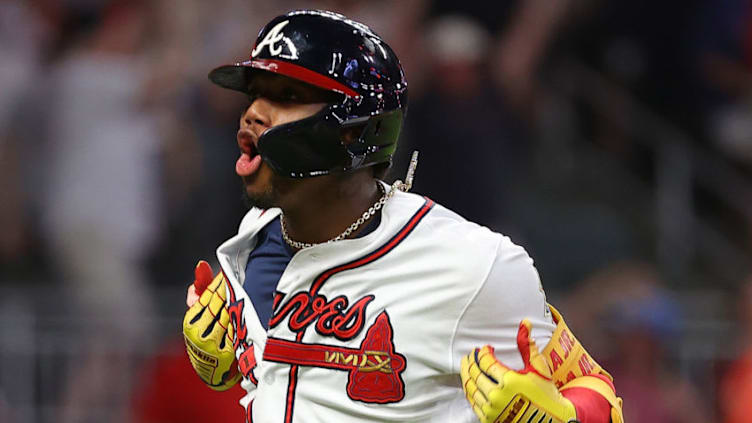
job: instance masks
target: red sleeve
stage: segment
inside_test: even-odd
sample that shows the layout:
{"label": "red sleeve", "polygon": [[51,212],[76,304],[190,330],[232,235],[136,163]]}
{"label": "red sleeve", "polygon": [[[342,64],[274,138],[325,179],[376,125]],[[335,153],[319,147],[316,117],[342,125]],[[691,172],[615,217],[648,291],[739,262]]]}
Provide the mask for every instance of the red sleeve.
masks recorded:
{"label": "red sleeve", "polygon": [[[575,407],[578,419],[580,423],[610,423],[611,410],[611,406],[605,398],[596,392],[587,388],[577,387],[561,390],[562,395],[571,401]],[[612,386],[612,382],[607,378],[600,375],[589,375],[601,378]]]}

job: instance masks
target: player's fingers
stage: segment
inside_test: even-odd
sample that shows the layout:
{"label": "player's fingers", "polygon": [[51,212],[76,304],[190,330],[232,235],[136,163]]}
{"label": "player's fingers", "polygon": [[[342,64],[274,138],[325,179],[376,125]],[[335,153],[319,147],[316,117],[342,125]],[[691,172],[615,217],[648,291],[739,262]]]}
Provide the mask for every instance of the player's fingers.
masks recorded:
{"label": "player's fingers", "polygon": [[462,357],[461,361],[460,370],[460,377],[462,381],[463,385],[464,384],[470,379],[469,375],[470,359],[468,355]]}
{"label": "player's fingers", "polygon": [[209,311],[208,307],[202,306],[201,301],[197,301],[186,313],[184,320],[184,329],[193,330],[201,331],[195,334],[196,339],[204,337],[211,331],[211,327],[213,324],[214,318]]}
{"label": "player's fingers", "polygon": [[497,383],[501,384],[503,380],[503,375],[510,369],[496,359],[493,349],[487,345],[475,352],[475,360],[480,370]]}
{"label": "player's fingers", "polygon": [[535,347],[535,343],[531,337],[531,323],[528,319],[524,319],[520,322],[517,336],[517,340],[518,350],[520,351],[525,367],[529,367],[530,363],[531,347]]}
{"label": "player's fingers", "polygon": [[226,329],[230,327],[229,323],[230,321],[229,314],[226,307],[223,307],[221,310],[219,320],[219,324]]}
{"label": "player's fingers", "polygon": [[225,303],[227,299],[227,290],[226,286],[227,282],[225,278],[223,277],[222,277],[219,285],[217,286],[216,293],[221,299]]}
{"label": "player's fingers", "polygon": [[229,343],[232,344],[234,341],[234,327],[232,323],[229,318],[229,312],[228,314],[227,333],[227,338]]}
{"label": "player's fingers", "polygon": [[482,372],[480,368],[478,367],[476,359],[476,355],[478,350],[476,348],[471,355],[469,360],[469,364],[467,370],[469,378],[474,381]]}
{"label": "player's fingers", "polygon": [[[474,408],[477,407],[481,410],[487,409],[489,406],[488,401],[484,395],[478,390],[473,394],[473,398],[472,403],[474,404]],[[483,415],[487,415],[489,413],[485,412],[484,411]],[[484,421],[482,416],[480,421]]]}
{"label": "player's fingers", "polygon": [[229,315],[226,309],[222,308],[219,313],[214,319],[213,325],[211,327],[211,331],[205,336],[208,338],[215,339],[219,344],[217,349],[225,349],[232,341],[228,345],[226,337],[226,333],[228,329],[229,321]]}
{"label": "player's fingers", "polygon": [[196,323],[196,327],[203,328],[200,338],[207,339],[211,337],[216,335],[216,331],[219,326],[217,323],[218,319],[217,315],[211,313],[210,309],[208,306],[204,308],[202,314]]}
{"label": "player's fingers", "polygon": [[213,316],[218,316],[221,310],[225,309],[225,300],[220,296],[216,292],[211,298],[208,307],[210,311]]}
{"label": "player's fingers", "polygon": [[474,403],[474,397],[476,390],[477,392],[477,387],[473,381],[472,380],[468,380],[467,382],[463,384],[463,388],[465,393],[465,395],[469,402],[472,404]]}
{"label": "player's fingers", "polygon": [[528,319],[524,319],[520,324],[517,340],[519,349],[523,359],[524,366],[528,369],[532,368],[545,377],[551,378],[551,370],[544,356],[540,352],[535,341],[532,337],[532,324]]}
{"label": "player's fingers", "polygon": [[480,389],[476,383],[478,377],[484,377],[477,365],[475,361],[475,355],[478,350],[477,348],[473,352],[463,357],[461,362],[460,373],[466,397],[472,406],[474,412],[478,417],[481,422],[487,421],[487,416],[482,408],[487,407],[488,401],[485,393]]}
{"label": "player's fingers", "polygon": [[222,282],[223,280],[223,276],[221,272],[216,275],[216,276],[209,285],[207,289],[207,290],[212,292],[216,292],[219,286]]}
{"label": "player's fingers", "polygon": [[471,363],[469,356],[464,356],[461,361],[460,372],[460,376],[463,387],[466,397],[471,404],[473,404],[472,396],[477,389],[476,385],[469,372],[470,367]]}
{"label": "player's fingers", "polygon": [[460,370],[460,375],[461,381],[467,393],[469,387],[476,385],[470,373],[471,362],[467,356],[462,358]]}
{"label": "player's fingers", "polygon": [[186,312],[185,316],[184,317],[184,329],[193,325],[197,319],[197,315],[202,309],[198,307],[195,307],[191,306]]}
{"label": "player's fingers", "polygon": [[[211,293],[208,289],[205,294],[210,293],[212,294],[206,307],[207,315],[205,318],[214,320],[210,324],[210,328],[207,328],[207,334],[219,330],[225,331],[229,320],[229,315],[225,306],[226,306],[225,300],[216,292]],[[202,296],[202,302],[203,300],[203,294]]]}
{"label": "player's fingers", "polygon": [[199,296],[196,292],[196,289],[194,284],[190,285],[187,291],[186,304],[189,309],[199,298]]}
{"label": "player's fingers", "polygon": [[200,294],[198,302],[200,306],[205,307],[209,304],[212,297],[213,297],[213,293],[210,289],[206,289],[202,294]]}
{"label": "player's fingers", "polygon": [[497,383],[486,376],[485,374],[481,373],[475,380],[475,384],[481,392],[483,392],[486,397],[488,397],[489,393],[495,389],[503,386],[503,382]]}
{"label": "player's fingers", "polygon": [[[482,372],[478,367],[474,360],[471,360],[468,369],[468,374],[469,378],[468,381],[467,386],[471,388],[471,392],[468,392],[468,397],[472,397],[472,401],[479,402],[487,402],[488,398],[487,395],[488,393],[488,389],[484,390],[480,388],[478,381],[482,378],[487,379]],[[484,387],[488,387],[488,384],[484,382]]]}
{"label": "player's fingers", "polygon": [[194,285],[196,289],[198,295],[201,295],[207,287],[211,282],[213,277],[213,272],[209,263],[201,259],[197,264],[194,270]]}

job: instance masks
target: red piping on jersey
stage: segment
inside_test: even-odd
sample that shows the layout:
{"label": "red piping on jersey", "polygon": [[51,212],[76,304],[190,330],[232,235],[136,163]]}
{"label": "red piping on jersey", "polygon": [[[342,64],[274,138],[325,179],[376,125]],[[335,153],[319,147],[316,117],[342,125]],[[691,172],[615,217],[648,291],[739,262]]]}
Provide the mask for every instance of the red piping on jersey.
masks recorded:
{"label": "red piping on jersey", "polygon": [[[294,407],[295,393],[297,382],[297,375],[298,365],[292,365],[290,371],[288,385],[288,389],[286,401],[285,418],[285,423],[291,423],[292,421]],[[297,338],[302,338],[302,331]]]}
{"label": "red piping on jersey", "polygon": [[310,84],[324,89],[339,92],[351,97],[359,97],[359,94],[351,88],[335,80],[298,65],[284,61],[272,59],[252,59],[241,64],[243,65],[284,75]]}
{"label": "red piping on jersey", "polygon": [[389,241],[384,245],[375,251],[361,258],[326,271],[316,278],[310,291],[312,296],[317,294],[323,283],[336,273],[366,265],[378,259],[386,254],[399,244],[414,228],[430,210],[434,206],[434,202],[427,198],[424,204],[415,214],[401,230]]}
{"label": "red piping on jersey", "polygon": [[248,405],[246,409],[246,422],[249,423],[253,423],[252,409],[253,401],[255,400],[251,400]]}
{"label": "red piping on jersey", "polygon": [[[325,281],[337,273],[366,265],[382,257],[392,250],[407,237],[422,219],[433,207],[435,203],[425,196],[425,201],[422,207],[416,212],[399,232],[385,244],[363,257],[331,269],[324,272],[315,279],[310,291],[311,296],[315,296]],[[298,365],[292,365],[290,369],[284,420],[285,423],[292,423],[294,407],[295,393],[297,382],[297,377]],[[297,333],[296,342],[301,343],[306,330]]]}

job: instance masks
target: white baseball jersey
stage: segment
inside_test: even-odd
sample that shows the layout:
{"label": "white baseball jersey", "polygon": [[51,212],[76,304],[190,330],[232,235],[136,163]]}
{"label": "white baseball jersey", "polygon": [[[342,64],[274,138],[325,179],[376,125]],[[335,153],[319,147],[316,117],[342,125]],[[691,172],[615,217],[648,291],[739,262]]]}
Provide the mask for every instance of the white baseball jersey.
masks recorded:
{"label": "white baseball jersey", "polygon": [[238,234],[219,247],[217,256],[228,281],[229,312],[235,329],[235,349],[243,379],[241,385],[248,393],[241,401],[250,421],[264,423],[323,422],[472,422],[477,420],[464,396],[459,375],[460,358],[474,348],[487,344],[495,346],[497,358],[512,368],[521,369],[523,365],[515,340],[520,321],[528,317],[533,323],[533,335],[541,349],[547,344],[554,328],[537,272],[529,255],[508,238],[467,220],[426,198],[398,191],[383,207],[380,226],[363,237],[319,245],[296,252],[278,283],[268,330],[264,329],[243,286],[246,262],[256,240],[255,233],[280,214],[278,209],[252,209],[244,218]]}

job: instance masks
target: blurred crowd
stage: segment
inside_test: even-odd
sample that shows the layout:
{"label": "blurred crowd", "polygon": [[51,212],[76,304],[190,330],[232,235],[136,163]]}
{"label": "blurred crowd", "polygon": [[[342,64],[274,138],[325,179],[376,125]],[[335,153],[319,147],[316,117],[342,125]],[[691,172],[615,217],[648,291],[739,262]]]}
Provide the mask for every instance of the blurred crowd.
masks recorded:
{"label": "blurred crowd", "polygon": [[[239,391],[217,394],[200,385],[182,351],[179,328],[186,287],[197,259],[213,259],[216,246],[235,232],[243,213],[240,182],[234,172],[236,122],[248,99],[211,85],[205,76],[211,68],[247,57],[260,27],[275,15],[297,8],[328,8],[368,24],[388,41],[402,61],[410,86],[408,118],[389,179],[403,178],[411,150],[421,151],[414,189],[469,218],[511,236],[532,253],[552,302],[560,304],[570,326],[616,379],[617,391],[624,397],[627,422],[745,422],[744,399],[752,398],[752,279],[747,276],[752,216],[747,195],[752,189],[752,1],[741,0],[664,2],[587,0],[475,2],[448,0],[150,0],[0,0],[0,193],[0,335],[0,363],[22,356],[31,362],[34,378],[15,366],[0,364],[0,422],[200,422],[217,413],[240,422]],[[697,223],[743,260],[731,263],[726,249],[705,260]],[[715,162],[732,177],[679,178]],[[33,317],[24,336],[18,310]],[[26,392],[9,383],[25,377]],[[656,241],[665,232],[674,244]],[[44,325],[64,320],[71,325]]]}

